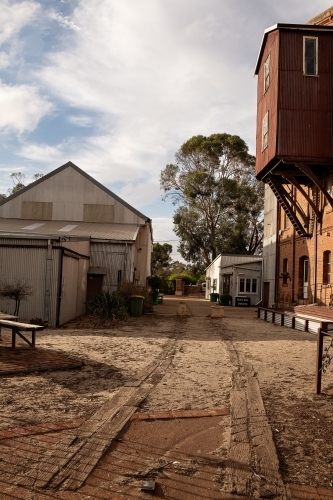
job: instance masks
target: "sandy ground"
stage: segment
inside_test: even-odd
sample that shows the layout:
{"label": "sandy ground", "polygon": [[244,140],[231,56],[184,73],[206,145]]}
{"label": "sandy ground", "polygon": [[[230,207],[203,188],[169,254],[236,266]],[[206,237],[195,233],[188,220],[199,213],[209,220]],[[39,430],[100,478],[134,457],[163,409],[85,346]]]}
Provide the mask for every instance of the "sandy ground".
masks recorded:
{"label": "sandy ground", "polygon": [[[165,375],[139,409],[143,412],[182,409],[207,409],[228,407],[233,374],[245,360],[250,362],[257,373],[266,410],[276,443],[283,479],[292,483],[318,485],[328,487],[333,485],[333,398],[329,391],[333,388],[333,365],[323,377],[323,395],[314,396],[315,373],[316,336],[269,324],[257,319],[254,310],[226,308],[226,319],[212,319],[204,316],[183,318],[157,315],[134,319],[108,330],[90,329],[83,323],[84,328],[47,330],[38,335],[38,346],[51,349],[82,359],[86,365],[80,370],[49,372],[0,378],[0,430],[32,424],[89,417],[128,381],[140,376],[141,371],[167,348],[173,349],[173,360]],[[237,351],[237,360],[231,353]]]}

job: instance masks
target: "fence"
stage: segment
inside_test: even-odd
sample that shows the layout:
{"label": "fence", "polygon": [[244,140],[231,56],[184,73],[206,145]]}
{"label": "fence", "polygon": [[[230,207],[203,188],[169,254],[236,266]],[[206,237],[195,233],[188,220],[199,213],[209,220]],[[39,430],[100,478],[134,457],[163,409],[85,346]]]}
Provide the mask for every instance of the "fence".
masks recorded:
{"label": "fence", "polygon": [[313,285],[309,285],[305,287],[292,288],[278,292],[276,302],[274,305],[274,309],[291,309],[296,306],[301,305],[307,305],[315,303],[320,307],[333,307],[332,295],[333,293],[333,285],[320,283],[315,286]]}

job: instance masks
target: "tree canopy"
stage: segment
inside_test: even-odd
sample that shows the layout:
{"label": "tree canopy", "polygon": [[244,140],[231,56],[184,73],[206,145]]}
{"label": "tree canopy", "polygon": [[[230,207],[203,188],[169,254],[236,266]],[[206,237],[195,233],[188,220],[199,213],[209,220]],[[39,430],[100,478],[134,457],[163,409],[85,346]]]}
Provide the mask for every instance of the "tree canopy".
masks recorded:
{"label": "tree canopy", "polygon": [[165,271],[167,271],[171,263],[171,257],[170,257],[172,250],[172,245],[166,243],[162,244],[158,243],[153,243],[153,249],[151,261],[151,267],[152,275],[163,275]]}
{"label": "tree canopy", "polygon": [[[25,187],[26,187],[27,183],[26,175],[24,173],[20,172],[13,172],[10,176],[12,180],[13,184],[13,187],[8,189],[6,194],[2,194],[0,195],[0,199],[3,198],[3,199],[19,191]],[[37,173],[33,175],[32,182],[36,181],[44,175],[45,174]]]}
{"label": "tree canopy", "polygon": [[254,174],[255,158],[249,154],[247,145],[240,137],[224,133],[207,137],[200,135],[193,137],[183,144],[175,155],[175,163],[167,165],[161,173],[160,182],[166,197],[171,197],[177,207],[174,214],[174,231],[180,239],[179,251],[186,261],[209,265],[219,253],[254,254],[261,250],[262,240],[263,186],[256,181]]}

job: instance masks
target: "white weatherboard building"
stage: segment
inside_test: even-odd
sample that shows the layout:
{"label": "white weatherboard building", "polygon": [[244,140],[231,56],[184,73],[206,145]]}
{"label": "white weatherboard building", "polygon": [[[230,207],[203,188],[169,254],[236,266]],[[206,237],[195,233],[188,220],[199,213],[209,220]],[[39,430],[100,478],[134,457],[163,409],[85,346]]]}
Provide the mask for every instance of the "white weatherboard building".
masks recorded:
{"label": "white weatherboard building", "polygon": [[278,207],[277,200],[269,185],[265,183],[264,225],[263,256],[263,307],[271,307],[275,302],[276,264],[277,248],[277,219]]}
{"label": "white weatherboard building", "polygon": [[232,305],[236,305],[236,297],[242,298],[247,297],[250,299],[250,305],[253,306],[259,303],[262,299],[262,267],[263,257],[252,255],[233,255],[221,254],[206,268],[206,293],[205,298],[209,299],[211,293],[215,292],[221,294],[227,294],[232,296]]}
{"label": "white weatherboard building", "polygon": [[[20,318],[27,319],[39,318],[53,326],[59,326],[86,312],[86,302],[103,289],[116,290],[119,283],[129,281],[145,285],[150,271],[152,244],[152,229],[151,220],[128,204],[72,163],[69,162],[0,202],[0,281],[12,283],[19,279],[32,287],[33,293],[20,307]],[[13,312],[13,301],[0,298],[0,311]]]}

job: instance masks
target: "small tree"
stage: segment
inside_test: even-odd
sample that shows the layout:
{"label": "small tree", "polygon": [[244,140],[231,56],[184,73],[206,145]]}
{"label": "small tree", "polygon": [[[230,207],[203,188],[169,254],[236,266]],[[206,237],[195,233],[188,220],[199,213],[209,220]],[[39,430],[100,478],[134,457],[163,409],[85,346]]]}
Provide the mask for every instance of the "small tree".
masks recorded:
{"label": "small tree", "polygon": [[22,280],[18,279],[11,283],[5,282],[0,283],[0,296],[6,298],[10,299],[15,301],[15,305],[14,316],[18,316],[21,301],[27,300],[28,296],[32,295],[33,291],[31,286],[26,284]]}

